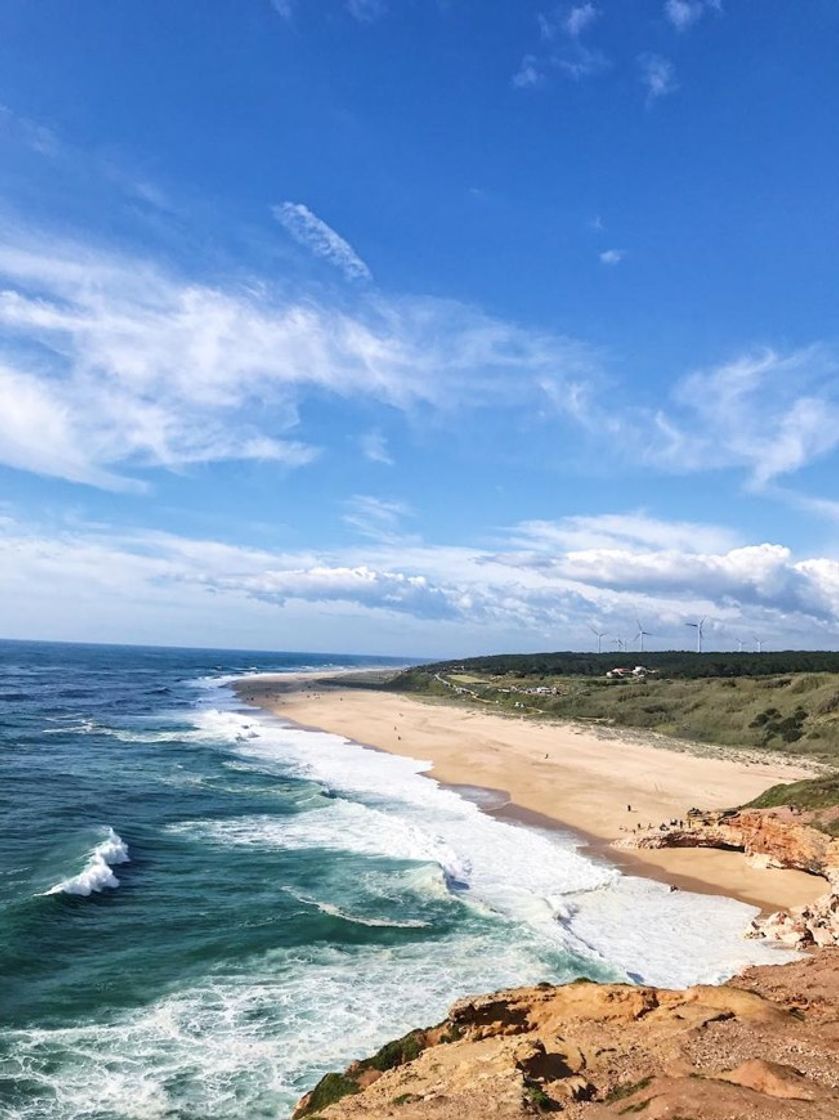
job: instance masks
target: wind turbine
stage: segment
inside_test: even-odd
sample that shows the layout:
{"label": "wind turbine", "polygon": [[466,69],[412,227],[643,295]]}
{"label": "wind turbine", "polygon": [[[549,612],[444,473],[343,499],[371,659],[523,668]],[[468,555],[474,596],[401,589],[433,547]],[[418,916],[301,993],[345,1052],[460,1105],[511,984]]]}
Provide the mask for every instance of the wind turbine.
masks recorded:
{"label": "wind turbine", "polygon": [[597,640],[597,652],[599,655],[602,651],[602,639],[607,636],[607,632],[599,632],[596,627],[590,624],[589,628],[595,636]]}
{"label": "wind turbine", "polygon": [[654,636],[651,633],[644,630],[640,621],[640,619],[636,614],[637,630],[635,637],[639,644],[638,647],[640,653],[644,651],[644,637]]}
{"label": "wind turbine", "polygon": [[707,620],[707,617],[703,617],[697,622],[689,622],[684,625],[695,629],[697,633],[697,653],[701,653],[702,651],[704,625]]}
{"label": "wind turbine", "polygon": [[762,653],[763,649],[763,640],[755,635],[754,640],[758,654]]}
{"label": "wind turbine", "polygon": [[744,643],[743,639],[737,639],[738,648],[738,652],[742,653],[743,651]]}
{"label": "wind turbine", "polygon": [[625,649],[625,640],[621,637],[617,637],[612,639],[612,644],[615,644],[622,653]]}

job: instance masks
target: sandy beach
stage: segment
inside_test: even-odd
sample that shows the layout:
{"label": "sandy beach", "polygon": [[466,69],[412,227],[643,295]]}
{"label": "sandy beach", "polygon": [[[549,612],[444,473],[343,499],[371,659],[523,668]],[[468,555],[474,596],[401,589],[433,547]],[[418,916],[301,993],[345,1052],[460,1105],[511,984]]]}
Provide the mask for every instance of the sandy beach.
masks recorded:
{"label": "sandy beach", "polygon": [[235,686],[241,699],[298,724],[336,733],[368,746],[432,763],[427,776],[451,785],[481,787],[499,791],[492,812],[545,826],[563,826],[581,835],[592,851],[632,873],[649,876],[686,889],[727,895],[769,910],[800,905],[824,893],[824,880],[799,871],[758,869],[739,853],[702,849],[619,851],[609,846],[634,828],[685,816],[689,807],[724,808],[747,802],[771,785],[808,776],[810,771],[783,762],[742,760],[664,747],[658,739],[633,732],[601,734],[575,725],[506,717],[450,704],[368,689],[324,685],[317,675],[299,675],[294,677],[247,677]]}

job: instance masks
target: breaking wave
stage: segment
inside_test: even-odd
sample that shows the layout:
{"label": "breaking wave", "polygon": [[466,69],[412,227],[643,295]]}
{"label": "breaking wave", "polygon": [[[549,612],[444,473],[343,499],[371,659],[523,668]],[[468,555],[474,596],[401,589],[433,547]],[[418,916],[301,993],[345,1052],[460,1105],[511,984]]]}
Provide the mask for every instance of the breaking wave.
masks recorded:
{"label": "breaking wave", "polygon": [[129,853],[127,845],[112,827],[108,827],[105,838],[90,851],[88,861],[81,872],[54,885],[44,893],[49,895],[61,893],[85,897],[106,889],[117,889],[121,883],[112,870],[113,866],[129,862]]}

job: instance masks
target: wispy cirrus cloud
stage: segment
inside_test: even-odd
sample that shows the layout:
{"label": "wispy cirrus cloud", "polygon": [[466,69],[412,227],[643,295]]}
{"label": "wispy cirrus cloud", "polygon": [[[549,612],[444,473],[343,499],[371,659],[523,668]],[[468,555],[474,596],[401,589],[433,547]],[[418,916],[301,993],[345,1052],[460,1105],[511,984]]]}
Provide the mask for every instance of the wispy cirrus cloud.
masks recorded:
{"label": "wispy cirrus cloud", "polygon": [[346,0],[346,8],[353,17],[360,22],[372,23],[386,14],[388,9],[386,0]]}
{"label": "wispy cirrus cloud", "polygon": [[363,456],[370,461],[390,466],[394,465],[394,460],[390,452],[387,440],[383,433],[376,428],[362,434],[359,443]]}
{"label": "wispy cirrus cloud", "polygon": [[[744,352],[720,364],[692,371],[675,379],[668,397],[656,408],[644,407],[630,400],[621,405],[606,403],[604,395],[590,382],[565,383],[554,395],[550,378],[542,382],[543,391],[558,409],[587,431],[594,442],[621,449],[634,463],[658,469],[684,473],[735,468],[744,472],[747,488],[772,495],[777,489],[777,482],[839,449],[839,351],[834,347],[819,343],[784,352],[767,347]],[[820,498],[809,499],[813,513],[818,511]]]}
{"label": "wispy cirrus cloud", "polygon": [[542,12],[537,14],[537,22],[541,38],[546,41],[552,41],[562,36],[577,39],[592,25],[601,14],[599,9],[590,1],[579,4],[561,5],[546,13]]}
{"label": "wispy cirrus cloud", "polygon": [[646,90],[648,105],[653,102],[674,92],[678,89],[675,68],[672,62],[663,56],[653,53],[646,53],[639,56],[637,60],[640,79]]}
{"label": "wispy cirrus cloud", "polygon": [[41,155],[52,157],[60,151],[62,146],[57,134],[48,126],[16,112],[7,105],[0,104],[0,135],[21,143]]}
{"label": "wispy cirrus cloud", "polygon": [[302,203],[285,202],[272,208],[273,215],[294,239],[318,257],[339,269],[349,279],[372,279],[370,269],[346,240]]}
{"label": "wispy cirrus cloud", "polygon": [[567,34],[573,38],[578,38],[596,20],[600,13],[592,2],[585,3],[573,6],[563,15],[562,24]]}
{"label": "wispy cirrus cloud", "polygon": [[669,22],[680,32],[686,31],[701,19],[704,14],[709,11],[722,12],[722,0],[665,0],[664,7],[664,13]]}
{"label": "wispy cirrus cloud", "polygon": [[379,541],[394,541],[403,539],[402,527],[405,519],[413,515],[410,507],[404,502],[367,495],[356,495],[344,502],[344,513],[341,518],[346,524],[364,536]]}
{"label": "wispy cirrus cloud", "polygon": [[710,524],[657,518],[642,509],[631,512],[568,516],[558,521],[532,520],[521,522],[511,530],[508,536],[509,543],[517,548],[529,549],[542,554],[586,550],[604,550],[643,551],[658,550],[692,552],[718,552],[730,550],[742,543],[742,534],[728,528]]}
{"label": "wispy cirrus cloud", "polygon": [[543,46],[539,51],[525,54],[512,79],[512,84],[519,89],[543,84],[550,72],[558,72],[573,80],[579,80],[599,74],[610,68],[610,60],[602,51],[583,42],[583,36],[600,16],[600,10],[592,3],[586,3],[559,7],[549,13],[539,13],[536,20]]}
{"label": "wispy cirrus cloud", "polygon": [[285,20],[291,20],[294,14],[294,0],[270,0],[270,4],[272,9]]}
{"label": "wispy cirrus cloud", "polygon": [[523,57],[519,66],[510,81],[515,88],[525,89],[539,85],[545,78],[545,73],[538,57],[532,54],[528,54]]}
{"label": "wispy cirrus cloud", "polygon": [[715,457],[737,461],[748,467],[752,485],[759,488],[781,476],[790,474],[839,447],[839,356],[828,347],[816,344],[783,354],[770,348],[749,352],[721,365],[691,373],[680,381],[674,393],[675,407],[693,418],[680,421],[674,416],[667,425],[670,441],[669,456],[690,466]]}
{"label": "wispy cirrus cloud", "polygon": [[535,402],[542,377],[585,376],[597,363],[589,349],[573,340],[520,328],[452,300],[363,296],[353,309],[272,288],[261,279],[216,285],[170,272],[154,262],[41,234],[0,239],[0,384],[9,403],[0,413],[0,462],[26,470],[110,488],[137,488],[137,471],[238,459],[271,461],[290,467],[308,464],[320,450],[299,437],[297,405],[301,395],[312,392],[367,399],[403,410],[477,408],[501,402],[517,407]]}

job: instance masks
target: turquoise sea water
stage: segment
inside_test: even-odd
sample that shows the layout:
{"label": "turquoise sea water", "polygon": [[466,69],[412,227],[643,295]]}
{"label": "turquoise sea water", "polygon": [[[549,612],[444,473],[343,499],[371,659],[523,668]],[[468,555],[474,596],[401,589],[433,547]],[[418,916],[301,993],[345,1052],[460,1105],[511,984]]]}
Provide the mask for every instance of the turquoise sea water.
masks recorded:
{"label": "turquoise sea water", "polygon": [[455,997],[500,986],[582,975],[678,984],[726,976],[748,960],[779,959],[771,950],[740,937],[751,911],[736,903],[667,891],[580,856],[570,837],[521,828],[483,814],[474,804],[422,776],[423,763],[395,758],[327,734],[297,729],[239,705],[228,684],[243,673],[368,664],[373,659],[9,642],[0,644],[0,1111],[8,1120],[216,1120],[287,1116],[295,1099],[322,1075],[411,1027],[439,1020]]}

